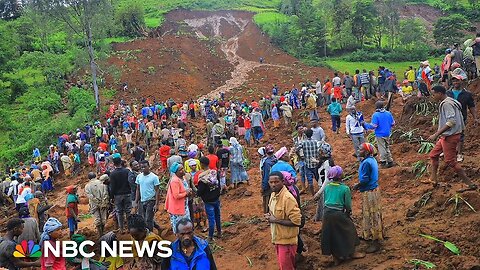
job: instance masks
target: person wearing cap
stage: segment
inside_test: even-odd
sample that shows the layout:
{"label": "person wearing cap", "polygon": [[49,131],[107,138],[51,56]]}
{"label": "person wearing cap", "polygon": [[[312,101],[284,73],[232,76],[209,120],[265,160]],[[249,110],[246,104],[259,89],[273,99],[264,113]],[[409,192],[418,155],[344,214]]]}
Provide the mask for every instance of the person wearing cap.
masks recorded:
{"label": "person wearing cap", "polygon": [[346,127],[346,133],[350,138],[352,140],[355,154],[354,154],[357,158],[360,162],[359,149],[360,145],[365,142],[364,135],[365,129],[364,131],[363,125],[364,121],[362,112],[356,110],[355,105],[349,109],[349,113],[346,117],[346,121],[345,125]]}
{"label": "person wearing cap", "polygon": [[296,199],[284,184],[284,175],[279,171],[275,171],[270,174],[269,179],[269,183],[272,193],[269,203],[269,212],[263,215],[270,226],[271,230],[272,242],[275,246],[276,253],[279,269],[286,270],[292,270],[296,269],[296,262],[295,260],[297,251],[299,228],[302,224],[302,214]]}
{"label": "person wearing cap", "polygon": [[[365,254],[355,252],[355,247],[360,243],[357,234],[355,226],[351,218],[352,208],[352,201],[350,188],[342,182],[343,170],[340,166],[334,166],[329,169],[328,174],[328,184],[325,185],[323,198],[324,202],[324,211],[321,234],[321,247],[323,255],[332,255],[334,260],[335,266],[346,260],[350,259],[363,258]],[[320,197],[315,196],[315,199],[319,199]]]}
{"label": "person wearing cap", "polygon": [[24,221],[19,218],[12,218],[7,221],[6,226],[6,232],[0,239],[0,267],[11,270],[12,269],[16,269],[36,267],[40,267],[40,260],[36,261],[27,261],[17,257],[13,256],[16,249],[17,243],[14,239],[22,234],[24,227]]}
{"label": "person wearing cap", "polygon": [[274,154],[274,149],[272,145],[268,144],[267,146],[263,147],[265,156],[266,156],[260,166],[261,171],[262,175],[262,182],[261,186],[262,186],[261,192],[263,200],[262,204],[264,212],[264,213],[268,213],[268,203],[270,198],[271,192],[270,185],[269,187],[268,181],[271,169],[275,164],[277,162],[277,158]]}
{"label": "person wearing cap", "polygon": [[431,141],[436,141],[435,147],[431,151],[429,154],[431,161],[431,172],[430,181],[425,183],[431,183],[436,187],[438,184],[438,179],[439,157],[442,152],[444,155],[444,160],[447,165],[453,168],[460,178],[469,187],[458,191],[476,190],[477,186],[467,177],[465,171],[457,161],[457,146],[461,140],[461,135],[465,128],[465,124],[462,114],[460,102],[446,95],[446,89],[442,86],[435,86],[433,89],[433,96],[436,101],[440,102],[439,109],[438,131],[428,138]]}
{"label": "person wearing cap", "polygon": [[366,252],[369,253],[373,253],[379,251],[381,246],[380,242],[385,238],[385,229],[383,225],[382,211],[379,186],[378,181],[379,171],[377,162],[373,155],[375,154],[375,147],[369,143],[363,143],[360,148],[359,154],[362,159],[358,170],[359,178],[359,183],[355,184],[352,190],[359,190],[362,196],[362,238],[369,242]]}
{"label": "person wearing cap", "polygon": [[[456,100],[461,104],[461,111],[465,125],[466,127],[468,114],[467,110],[470,112],[473,118],[473,123],[475,127],[480,121],[477,116],[475,101],[471,92],[467,91],[464,86],[467,79],[468,79],[466,74],[461,68],[457,68],[451,73],[452,79],[451,78],[452,87],[446,92],[447,96]],[[463,147],[465,138],[465,134],[464,129],[461,134],[460,142],[457,147],[457,161],[462,162],[464,158],[463,153]]]}
{"label": "person wearing cap", "polygon": [[390,149],[390,136],[392,127],[395,125],[395,121],[391,112],[387,111],[384,107],[384,102],[379,100],[375,104],[376,108],[376,112],[372,116],[372,123],[364,123],[364,128],[371,130],[375,130],[375,135],[378,146],[380,156],[380,160],[382,167],[387,168],[393,167],[394,163]]}
{"label": "person wearing cap", "polygon": [[188,196],[192,195],[192,190],[189,186],[187,181],[184,178],[185,172],[182,163],[173,163],[170,167],[171,178],[168,185],[165,203],[165,210],[169,213],[171,225],[174,233],[176,233],[176,225],[177,221],[184,217],[186,218],[190,218],[188,203]]}
{"label": "person wearing cap", "polygon": [[70,234],[70,238],[73,235],[78,228],[78,222],[80,222],[80,220],[78,216],[78,209],[79,199],[77,193],[77,187],[73,185],[65,187],[66,193],[67,191],[66,206],[66,215]]}
{"label": "person wearing cap", "polygon": [[84,190],[89,200],[89,204],[90,212],[94,217],[94,224],[96,227],[99,238],[103,235],[105,226],[108,216],[109,200],[108,187],[103,183],[108,179],[108,175],[104,174],[98,180],[95,173],[89,171],[88,176],[89,181],[85,186]]}

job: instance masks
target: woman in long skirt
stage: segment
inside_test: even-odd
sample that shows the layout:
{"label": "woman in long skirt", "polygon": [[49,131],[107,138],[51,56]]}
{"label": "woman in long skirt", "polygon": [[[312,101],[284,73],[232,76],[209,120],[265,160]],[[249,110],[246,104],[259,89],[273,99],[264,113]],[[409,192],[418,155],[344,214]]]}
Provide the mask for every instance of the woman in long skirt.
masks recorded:
{"label": "woman in long skirt", "polygon": [[235,137],[231,137],[229,141],[231,145],[229,149],[231,156],[230,162],[231,176],[231,180],[235,188],[239,183],[248,182],[249,178],[243,164],[243,147],[240,145]]}
{"label": "woman in long skirt", "polygon": [[350,188],[342,183],[342,178],[343,172],[342,168],[338,166],[333,166],[328,172],[328,178],[332,181],[325,186],[324,195],[324,208],[321,239],[322,255],[332,255],[336,266],[344,260],[362,258],[365,254],[355,252],[355,247],[359,244],[359,240],[357,234],[355,226],[350,218],[352,205]]}
{"label": "woman in long skirt", "polygon": [[360,148],[359,155],[362,159],[359,169],[359,183],[354,186],[355,191],[357,189],[362,193],[362,235],[365,240],[369,241],[369,246],[366,251],[368,253],[373,253],[379,251],[381,247],[380,242],[385,238],[385,233],[383,224],[382,211],[380,196],[380,191],[378,185],[378,163],[374,157],[375,149],[373,145],[369,143],[363,143]]}
{"label": "woman in long skirt", "polygon": [[170,172],[172,173],[172,177],[168,185],[165,206],[166,211],[169,213],[172,227],[174,233],[176,233],[176,225],[178,221],[183,218],[187,218],[190,219],[190,214],[188,204],[188,197],[192,192],[187,182],[184,178],[185,173],[182,165],[178,163],[175,163],[170,166]]}

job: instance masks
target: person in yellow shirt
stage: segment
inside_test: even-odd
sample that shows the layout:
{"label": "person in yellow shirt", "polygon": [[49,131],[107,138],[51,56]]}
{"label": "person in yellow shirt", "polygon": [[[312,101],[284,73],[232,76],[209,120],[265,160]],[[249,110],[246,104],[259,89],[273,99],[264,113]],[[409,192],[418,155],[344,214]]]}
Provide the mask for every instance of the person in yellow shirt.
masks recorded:
{"label": "person in yellow shirt", "polygon": [[415,81],[415,72],[412,66],[409,66],[409,70],[406,73],[406,78],[407,80],[410,84],[410,86],[413,86],[413,84]]}
{"label": "person in yellow shirt", "polygon": [[[152,232],[150,232],[143,217],[137,214],[133,214],[128,217],[128,225],[129,231],[133,241],[138,241],[139,243],[146,242],[150,243],[162,241],[162,238],[156,234]],[[133,248],[134,259],[131,263],[129,269],[152,269],[157,270],[161,269],[162,258],[158,254],[159,250],[155,250],[154,256],[152,257],[147,256],[139,257],[137,249]]]}
{"label": "person in yellow shirt", "polygon": [[[124,268],[124,262],[122,257],[118,256],[109,256],[107,257],[101,257],[99,261],[104,262],[108,264],[108,270],[123,270]],[[101,242],[106,242],[109,246],[113,248],[113,245],[116,244],[117,239],[116,234],[112,231],[102,236],[99,240]],[[107,254],[110,255],[112,254]]]}
{"label": "person in yellow shirt", "polygon": [[403,85],[400,93],[403,99],[403,100],[407,100],[411,95],[412,97],[413,88],[408,79],[403,81]]}

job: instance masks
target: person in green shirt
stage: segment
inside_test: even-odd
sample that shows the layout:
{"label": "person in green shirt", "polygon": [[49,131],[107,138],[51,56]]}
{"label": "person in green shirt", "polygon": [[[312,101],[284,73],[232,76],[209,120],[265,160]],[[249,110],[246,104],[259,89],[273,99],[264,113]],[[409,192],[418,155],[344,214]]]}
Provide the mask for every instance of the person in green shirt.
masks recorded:
{"label": "person in green shirt", "polygon": [[346,260],[351,259],[365,258],[365,254],[361,253],[355,251],[355,247],[359,244],[359,240],[357,234],[355,226],[350,216],[352,211],[352,204],[350,188],[342,182],[343,169],[339,166],[334,166],[329,169],[327,176],[331,182],[327,185],[324,191],[324,209],[322,226],[321,245],[323,255],[332,255],[334,260],[335,266]]}

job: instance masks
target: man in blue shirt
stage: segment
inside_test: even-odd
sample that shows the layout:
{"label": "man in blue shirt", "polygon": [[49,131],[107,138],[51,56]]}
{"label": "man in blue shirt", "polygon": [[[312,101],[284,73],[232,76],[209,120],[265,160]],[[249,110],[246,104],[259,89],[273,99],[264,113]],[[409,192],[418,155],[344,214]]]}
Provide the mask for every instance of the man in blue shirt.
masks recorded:
{"label": "man in blue shirt", "polygon": [[140,202],[143,207],[139,208],[143,210],[141,214],[144,218],[147,224],[147,228],[152,232],[154,225],[154,213],[158,210],[159,198],[159,186],[160,184],[158,176],[150,171],[149,163],[146,159],[140,162],[143,173],[137,175],[135,183],[137,184],[136,193],[136,201],[135,205],[139,205]]}
{"label": "man in blue shirt", "polygon": [[390,142],[389,138],[391,133],[391,130],[395,123],[393,116],[389,111],[385,110],[383,101],[377,101],[375,104],[376,108],[376,112],[373,114],[371,123],[365,123],[365,129],[375,130],[375,135],[377,143],[380,156],[380,160],[382,168],[391,168],[394,164],[392,156],[390,149]]}

